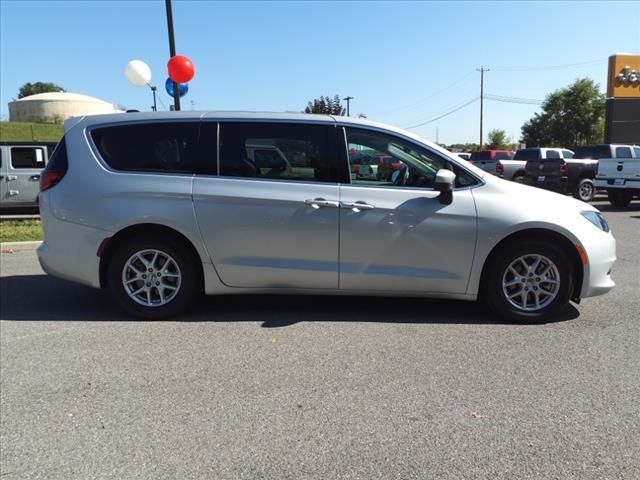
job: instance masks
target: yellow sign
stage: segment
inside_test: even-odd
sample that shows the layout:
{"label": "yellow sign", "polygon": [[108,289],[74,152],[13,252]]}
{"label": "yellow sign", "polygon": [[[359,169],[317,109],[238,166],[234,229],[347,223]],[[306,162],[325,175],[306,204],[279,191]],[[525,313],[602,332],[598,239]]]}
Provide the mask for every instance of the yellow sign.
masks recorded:
{"label": "yellow sign", "polygon": [[640,98],[640,55],[622,54],[617,54],[609,57],[607,97],[620,98]]}

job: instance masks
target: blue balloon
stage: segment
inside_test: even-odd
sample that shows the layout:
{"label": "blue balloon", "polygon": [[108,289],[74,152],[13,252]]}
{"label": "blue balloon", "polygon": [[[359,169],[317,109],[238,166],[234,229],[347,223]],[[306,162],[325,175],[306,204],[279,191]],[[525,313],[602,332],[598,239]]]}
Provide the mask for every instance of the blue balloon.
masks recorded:
{"label": "blue balloon", "polygon": [[[173,82],[171,78],[167,78],[165,84],[165,88],[168,94],[172,97],[174,96]],[[178,84],[178,88],[179,96],[182,97],[188,92],[188,84],[184,83],[180,84]]]}

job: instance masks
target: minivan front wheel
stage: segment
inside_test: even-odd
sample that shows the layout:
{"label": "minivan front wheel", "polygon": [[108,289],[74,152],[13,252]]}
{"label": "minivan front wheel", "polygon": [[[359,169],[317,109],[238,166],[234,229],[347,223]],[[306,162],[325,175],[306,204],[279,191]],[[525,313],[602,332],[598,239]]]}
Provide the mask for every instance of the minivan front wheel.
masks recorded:
{"label": "minivan front wheel", "polygon": [[150,237],[138,237],[123,244],[114,253],[108,266],[108,283],[110,291],[119,305],[130,314],[143,319],[153,320],[175,316],[190,306],[200,290],[197,284],[197,273],[194,262],[186,248],[177,241],[169,238],[161,239]]}
{"label": "minivan front wheel", "polygon": [[500,255],[493,258],[487,270],[483,287],[483,296],[492,310],[502,317],[516,321],[535,322],[549,320],[562,311],[568,303],[573,290],[574,274],[566,255],[552,243],[541,241],[529,241],[507,246]]}

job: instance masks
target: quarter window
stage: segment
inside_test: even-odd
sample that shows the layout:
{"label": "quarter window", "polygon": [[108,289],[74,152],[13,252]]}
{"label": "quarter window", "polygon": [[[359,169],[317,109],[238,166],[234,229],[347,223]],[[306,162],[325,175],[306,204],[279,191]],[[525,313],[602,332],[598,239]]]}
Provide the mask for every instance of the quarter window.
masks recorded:
{"label": "quarter window", "polygon": [[220,145],[220,175],[227,176],[294,181],[329,182],[339,182],[341,177],[337,160],[336,131],[334,126],[302,124],[266,123],[228,123],[221,126]]}
{"label": "quarter window", "polygon": [[215,173],[215,159],[201,153],[198,142],[199,130],[199,123],[194,122],[152,123],[131,124],[100,128],[94,129],[91,133],[94,143],[104,161],[113,169],[128,171],[142,171],[166,173]]}
{"label": "quarter window", "polygon": [[568,150],[563,150],[562,152],[564,160],[565,159],[573,159],[574,157],[574,153]]}
{"label": "quarter window", "polygon": [[44,148],[35,147],[37,148],[29,147],[13,147],[11,150],[11,166],[15,169],[43,169],[45,164]]}
{"label": "quarter window", "polygon": [[616,158],[632,158],[631,149],[630,147],[616,147]]}
{"label": "quarter window", "polygon": [[396,186],[433,188],[437,171],[441,169],[453,170],[456,175],[456,187],[463,187],[472,185],[478,182],[473,177],[458,166],[433,152],[394,136],[372,131],[350,128],[346,128],[351,179],[352,184],[383,186],[391,187]]}

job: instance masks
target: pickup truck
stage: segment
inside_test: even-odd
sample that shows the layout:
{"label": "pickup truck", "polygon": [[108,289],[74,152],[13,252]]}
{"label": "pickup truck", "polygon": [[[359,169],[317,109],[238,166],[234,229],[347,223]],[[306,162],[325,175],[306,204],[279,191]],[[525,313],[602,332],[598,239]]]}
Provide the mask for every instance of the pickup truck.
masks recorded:
{"label": "pickup truck", "polygon": [[592,200],[595,195],[595,189],[593,181],[598,163],[597,158],[593,158],[592,152],[586,147],[578,147],[574,155],[572,151],[564,149],[550,149],[545,158],[526,161],[524,183],[528,185],[555,191],[561,193],[570,193],[576,198],[586,202]]}
{"label": "pickup truck", "polygon": [[37,210],[38,206],[39,183],[41,171],[45,166],[56,144],[55,142],[15,142],[0,142],[0,210],[4,212],[17,209]]}
{"label": "pickup truck", "polygon": [[496,175],[496,168],[499,160],[508,160],[512,158],[513,152],[506,150],[484,150],[480,151],[472,152],[468,161],[486,172]]}
{"label": "pickup truck", "polygon": [[598,188],[607,190],[609,202],[614,206],[619,207],[626,207],[635,196],[640,196],[640,146],[633,146],[617,145],[613,151],[615,158],[600,158],[596,176],[594,180],[594,185]]}
{"label": "pickup truck", "polygon": [[496,166],[496,174],[502,178],[520,183],[524,183],[525,169],[527,161],[536,160],[545,160],[555,158],[569,158],[573,156],[573,151],[557,148],[526,148],[517,150],[512,160],[500,160]]}

